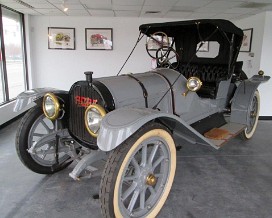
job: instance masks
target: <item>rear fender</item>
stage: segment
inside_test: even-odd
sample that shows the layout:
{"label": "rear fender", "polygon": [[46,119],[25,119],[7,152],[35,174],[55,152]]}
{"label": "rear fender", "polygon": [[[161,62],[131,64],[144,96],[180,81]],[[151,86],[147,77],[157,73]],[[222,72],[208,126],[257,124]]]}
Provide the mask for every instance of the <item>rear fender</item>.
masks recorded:
{"label": "rear fender", "polygon": [[[26,107],[33,102],[34,102],[38,105],[40,105],[42,102],[42,98],[46,93],[50,92],[54,93],[58,96],[65,98],[64,101],[68,101],[68,92],[63,90],[59,90],[52,88],[37,88],[35,89],[27,90],[27,91],[20,93],[17,97],[15,105],[13,109],[14,112],[22,111],[21,110]],[[67,99],[66,97],[67,95]]]}
{"label": "rear fender", "polygon": [[248,114],[250,113],[250,105],[254,96],[254,94],[260,84],[268,81],[270,78],[269,76],[265,76],[255,75],[249,79],[245,80],[241,82],[236,91],[232,100],[230,122],[248,125],[249,119],[247,118],[249,118]]}
{"label": "rear fender", "polygon": [[145,109],[127,108],[122,108],[113,111],[109,113],[104,117],[102,121],[100,131],[97,140],[97,144],[99,148],[103,151],[108,151],[112,150],[118,146],[132,135],[145,124],[153,120],[158,120],[166,126],[172,131],[174,135],[184,139],[190,143],[208,145],[209,145],[217,149],[219,148],[195,130],[184,121],[177,116],[173,115],[174,114],[163,113],[159,111],[146,108]]}

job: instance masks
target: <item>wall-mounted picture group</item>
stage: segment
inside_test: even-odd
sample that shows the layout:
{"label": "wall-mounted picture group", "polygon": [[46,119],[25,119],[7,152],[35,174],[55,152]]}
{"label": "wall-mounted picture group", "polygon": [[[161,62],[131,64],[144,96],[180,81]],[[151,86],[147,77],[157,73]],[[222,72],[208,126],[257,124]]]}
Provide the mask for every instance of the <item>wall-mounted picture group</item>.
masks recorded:
{"label": "wall-mounted picture group", "polygon": [[[111,28],[85,28],[85,49],[88,50],[113,50],[113,29]],[[48,49],[70,50],[75,50],[75,28],[50,27],[48,27]]]}

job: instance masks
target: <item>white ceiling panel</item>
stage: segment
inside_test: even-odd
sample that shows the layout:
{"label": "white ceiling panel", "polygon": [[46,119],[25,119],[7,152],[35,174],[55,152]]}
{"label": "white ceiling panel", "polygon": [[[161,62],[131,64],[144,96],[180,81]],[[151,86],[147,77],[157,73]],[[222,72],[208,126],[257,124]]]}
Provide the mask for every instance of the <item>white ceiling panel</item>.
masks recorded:
{"label": "white ceiling panel", "polygon": [[29,2],[28,4],[35,8],[42,8],[40,9],[45,8],[54,8],[56,7],[52,4],[48,3],[44,1],[43,3],[37,2],[39,3]]}
{"label": "white ceiling panel", "polygon": [[[45,0],[21,0],[24,1],[24,2],[29,4],[34,3],[49,3]],[[13,0],[8,0],[11,1]]]}
{"label": "white ceiling panel", "polygon": [[[85,8],[80,4],[68,4],[67,2],[66,6],[70,9],[67,10],[82,10]],[[55,4],[55,6],[61,9],[62,9],[63,5],[62,7],[62,4]]]}
{"label": "white ceiling panel", "polygon": [[87,0],[87,1],[85,0],[80,1],[82,2],[82,4],[86,5],[88,9],[111,9],[112,7],[111,0],[93,0],[91,1]]}
{"label": "white ceiling panel", "polygon": [[234,18],[233,20],[237,20],[246,18],[253,15],[246,14],[245,15],[241,15]]}
{"label": "white ceiling panel", "polygon": [[182,12],[172,11],[168,11],[165,15],[164,17],[167,18],[180,18],[184,19],[191,15],[193,13],[191,12]]}
{"label": "white ceiling panel", "polygon": [[176,4],[176,6],[191,6],[198,7],[202,7],[206,5],[212,1],[210,0],[179,0]]}
{"label": "white ceiling panel", "polygon": [[178,0],[166,0],[168,1],[164,0],[145,0],[145,4],[144,5],[159,6],[170,6],[174,5],[177,1]]}
{"label": "white ceiling panel", "polygon": [[44,15],[53,15],[51,16],[60,15],[65,15],[65,13],[60,10],[56,9],[35,9],[36,11]]}
{"label": "white ceiling panel", "polygon": [[142,7],[142,6],[122,5],[113,5],[112,8],[113,10],[126,11],[141,11]]}
{"label": "white ceiling panel", "polygon": [[89,13],[85,10],[71,10],[69,9],[66,13],[70,16],[89,16]]}
{"label": "white ceiling panel", "polygon": [[195,12],[204,13],[210,13],[208,12],[217,13],[221,13],[225,12],[226,9],[221,8],[207,7],[202,7],[196,10],[195,11]]}
{"label": "white ceiling panel", "polygon": [[188,17],[186,18],[193,19],[210,19],[217,15],[219,13],[194,13],[192,14]]}
{"label": "white ceiling panel", "polygon": [[111,10],[89,10],[89,11],[92,16],[96,16],[109,17],[114,17],[114,12]]}
{"label": "white ceiling panel", "polygon": [[231,13],[242,14],[251,13],[255,11],[258,11],[258,9],[243,8],[231,8],[233,9],[229,9],[224,12],[227,13]]}
{"label": "white ceiling panel", "polygon": [[115,5],[132,5],[137,6],[141,5],[142,6],[144,2],[144,0],[112,0],[112,3]]}
{"label": "white ceiling panel", "polygon": [[227,20],[231,19],[235,19],[237,16],[237,14],[224,14],[220,13],[220,14],[214,16],[213,18],[216,19],[227,19]]}
{"label": "white ceiling panel", "polygon": [[200,7],[188,6],[173,6],[171,9],[171,11],[175,11],[178,12],[176,11],[188,12],[192,12],[198,9]]}
{"label": "white ceiling panel", "polygon": [[36,15],[40,15],[42,14],[34,10],[30,9],[22,9],[18,10],[18,11],[25,14]]}
{"label": "white ceiling panel", "polygon": [[219,8],[230,8],[238,6],[243,4],[245,2],[243,1],[234,1],[236,2],[228,1],[214,1],[210,3],[206,6],[208,7]]}
{"label": "white ceiling panel", "polygon": [[139,17],[140,15],[140,11],[121,11],[115,10],[117,11],[113,11],[115,12],[115,16],[122,17]]}

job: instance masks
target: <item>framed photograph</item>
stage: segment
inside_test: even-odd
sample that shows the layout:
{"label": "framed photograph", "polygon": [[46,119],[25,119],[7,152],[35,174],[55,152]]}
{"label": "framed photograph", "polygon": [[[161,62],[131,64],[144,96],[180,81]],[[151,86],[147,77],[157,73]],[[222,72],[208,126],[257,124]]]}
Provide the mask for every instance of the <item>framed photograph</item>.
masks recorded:
{"label": "framed photograph", "polygon": [[200,48],[201,42],[198,43],[197,46],[196,50],[199,52],[209,52],[209,41],[205,41],[205,43],[204,41],[202,45]]}
{"label": "framed photograph", "polygon": [[48,27],[48,49],[52,49],[69,50],[75,50],[75,28]]}
{"label": "framed photograph", "polygon": [[240,52],[251,52],[251,48],[253,33],[253,28],[249,28],[251,29],[247,29],[243,30],[244,35],[243,37],[242,44],[240,50]]}
{"label": "framed photograph", "polygon": [[113,50],[113,29],[111,28],[85,28],[85,40],[86,50]]}

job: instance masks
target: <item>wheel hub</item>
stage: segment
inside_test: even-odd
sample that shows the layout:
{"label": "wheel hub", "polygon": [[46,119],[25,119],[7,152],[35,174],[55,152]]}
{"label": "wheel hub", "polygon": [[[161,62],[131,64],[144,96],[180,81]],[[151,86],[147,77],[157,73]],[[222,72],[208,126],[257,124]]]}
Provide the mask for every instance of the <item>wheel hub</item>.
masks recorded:
{"label": "wheel hub", "polygon": [[146,184],[150,186],[155,186],[157,181],[157,179],[154,174],[149,174],[146,178]]}

